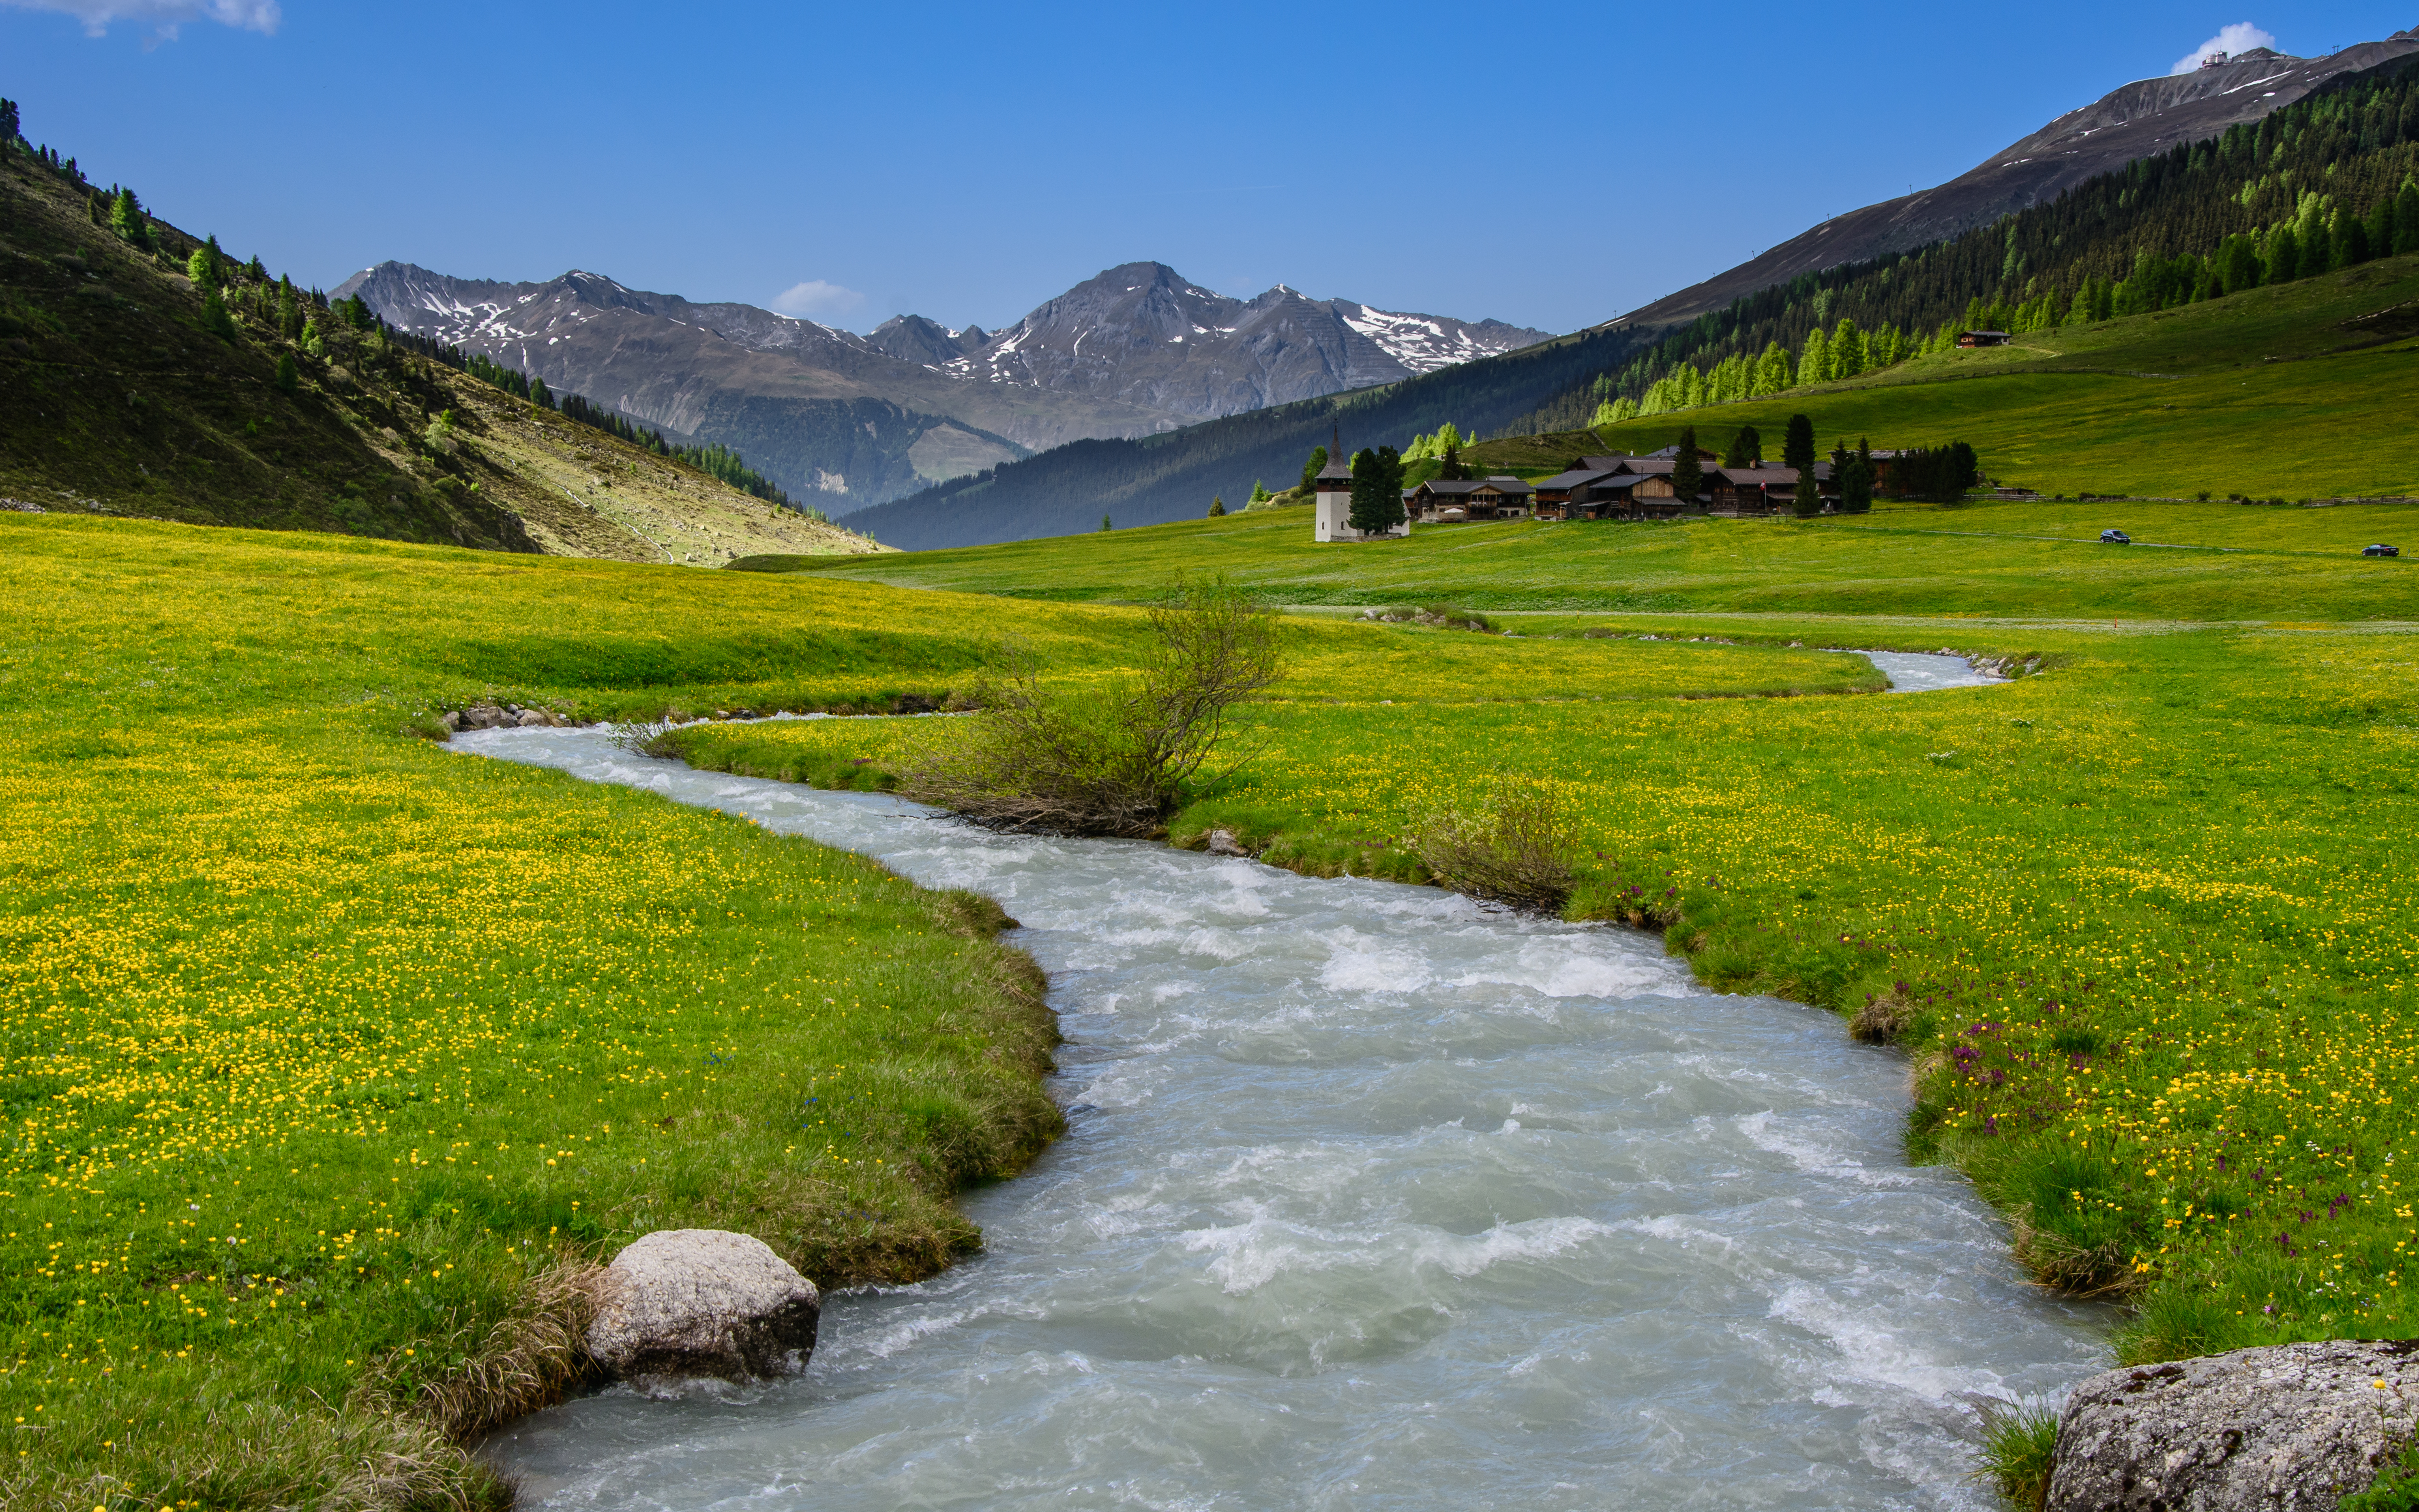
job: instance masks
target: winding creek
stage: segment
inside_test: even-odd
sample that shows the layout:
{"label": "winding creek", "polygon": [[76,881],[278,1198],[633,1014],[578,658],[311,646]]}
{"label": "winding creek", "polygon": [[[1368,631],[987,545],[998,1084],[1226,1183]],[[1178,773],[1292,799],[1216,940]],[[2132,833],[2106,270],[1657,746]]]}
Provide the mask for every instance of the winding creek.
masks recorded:
{"label": "winding creek", "polygon": [[[2026,1286],[1992,1215],[1954,1174],[1906,1166],[1898,1141],[1907,1096],[1902,1057],[1849,1041],[1836,1017],[1788,1001],[1708,994],[1649,933],[1494,914],[1440,891],[1359,879],[1322,880],[1145,843],[1003,839],[884,795],[824,792],[629,757],[593,729],[466,733],[455,748],[645,788],[875,856],[918,883],[989,892],[1024,924],[1011,937],[1047,968],[1065,1036],[1055,1084],[1071,1130],[1024,1176],[965,1198],[988,1250],[926,1284],[827,1299],[819,1348],[805,1377],[746,1392],[655,1400],[617,1388],[521,1421],[487,1447],[533,1507],[626,1508],[1936,1508],[1995,1505],[1972,1476],[1978,1398],[2046,1395],[2107,1364],[2105,1314]],[[1957,658],[1873,656],[1905,691],[1981,682]]]}

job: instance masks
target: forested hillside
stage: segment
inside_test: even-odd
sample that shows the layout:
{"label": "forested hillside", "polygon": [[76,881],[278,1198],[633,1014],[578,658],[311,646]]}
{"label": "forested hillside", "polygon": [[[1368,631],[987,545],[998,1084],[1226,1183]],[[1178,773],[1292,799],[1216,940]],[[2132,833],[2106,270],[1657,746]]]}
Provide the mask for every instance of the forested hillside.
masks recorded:
{"label": "forested hillside", "polygon": [[2260,120],[2096,177],[2045,203],[1932,247],[1812,273],[1748,296],[1671,332],[1624,364],[1558,394],[1512,428],[1539,433],[1767,394],[1857,376],[1953,343],[1959,329],[1997,329],[2018,333],[2166,309],[2419,249],[2419,63],[2403,60],[2345,79]]}

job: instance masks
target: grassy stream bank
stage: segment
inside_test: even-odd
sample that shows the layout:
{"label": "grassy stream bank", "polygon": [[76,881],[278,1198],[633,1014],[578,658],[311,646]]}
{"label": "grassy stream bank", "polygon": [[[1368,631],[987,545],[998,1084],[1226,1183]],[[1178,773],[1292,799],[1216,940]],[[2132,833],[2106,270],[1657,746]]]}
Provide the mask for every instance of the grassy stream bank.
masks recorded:
{"label": "grassy stream bank", "polygon": [[[1562,697],[1278,698],[1251,721],[1265,748],[1225,789],[1201,795],[1170,822],[1177,844],[1227,827],[1265,860],[1308,872],[1427,880],[1404,836],[1500,773],[1549,789],[1577,821],[1584,856],[1569,916],[1656,925],[1712,986],[1785,995],[1839,1011],[1861,1036],[1901,1043],[1913,1057],[1912,1154],[1956,1162],[2010,1217],[2019,1255],[2044,1282],[2140,1304],[2120,1350],[2140,1361],[2276,1340],[2413,1332],[2400,1272],[2414,1228],[2395,1164],[2409,1157],[2413,947],[2399,878],[2411,872],[2416,635],[2358,626],[2121,629],[1699,618],[1523,620],[1526,637],[1590,630],[2012,656],[2045,669],[2007,687],[1877,698],[1595,700],[1575,677]],[[679,747],[700,765],[877,787],[919,732],[876,721],[684,731]]]}

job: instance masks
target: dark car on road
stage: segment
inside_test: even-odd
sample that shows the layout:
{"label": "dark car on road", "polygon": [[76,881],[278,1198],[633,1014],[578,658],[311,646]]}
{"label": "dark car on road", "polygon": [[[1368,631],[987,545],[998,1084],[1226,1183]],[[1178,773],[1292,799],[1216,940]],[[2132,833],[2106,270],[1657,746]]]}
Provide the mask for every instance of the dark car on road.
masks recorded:
{"label": "dark car on road", "polygon": [[2126,532],[2113,528],[2102,531],[2099,538],[2100,542],[2105,544],[2131,544],[2131,538]]}
{"label": "dark car on road", "polygon": [[2393,545],[2381,544],[2374,544],[2365,548],[2361,554],[2365,557],[2396,558],[2399,555],[2398,548]]}

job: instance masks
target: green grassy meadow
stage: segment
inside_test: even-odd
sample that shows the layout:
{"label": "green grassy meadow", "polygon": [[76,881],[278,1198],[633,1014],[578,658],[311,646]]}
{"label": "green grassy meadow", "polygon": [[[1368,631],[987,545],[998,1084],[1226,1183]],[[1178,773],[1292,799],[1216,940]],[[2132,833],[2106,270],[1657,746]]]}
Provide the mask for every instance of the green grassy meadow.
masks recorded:
{"label": "green grassy meadow", "polygon": [[[1071,601],[1132,601],[1182,572],[1220,572],[1280,603],[1350,606],[1446,601],[1482,609],[1657,610],[2078,618],[2107,614],[2168,619],[2401,617],[2419,609],[2411,559],[2361,559],[2360,548],[2381,539],[2419,552],[2419,504],[2355,504],[2311,510],[2217,503],[2072,503],[2045,500],[1914,507],[1830,519],[1705,519],[1678,522],[1526,521],[1423,527],[1403,540],[1312,548],[1308,509],[1276,510],[1090,535],[873,558],[834,559],[816,577]],[[2152,546],[2104,547],[2096,538],[2110,524]]]}

